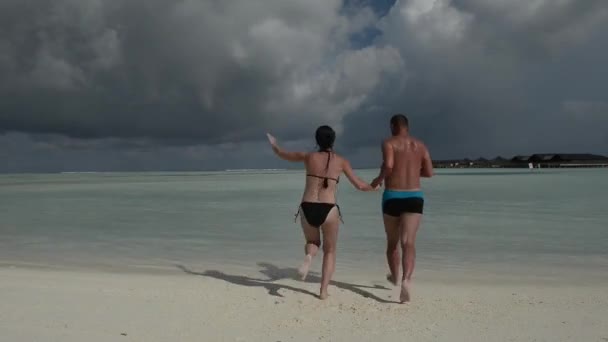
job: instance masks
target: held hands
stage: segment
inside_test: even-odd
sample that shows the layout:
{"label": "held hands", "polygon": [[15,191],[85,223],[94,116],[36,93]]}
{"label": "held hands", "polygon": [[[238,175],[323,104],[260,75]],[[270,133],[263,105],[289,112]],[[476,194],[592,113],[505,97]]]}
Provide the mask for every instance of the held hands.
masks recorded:
{"label": "held hands", "polygon": [[378,189],[382,186],[383,180],[381,177],[376,177],[370,184],[373,188],[377,190]]}
{"label": "held hands", "polygon": [[367,192],[371,192],[376,191],[379,189],[379,186],[375,186],[375,187],[371,184],[362,183],[364,184],[357,186],[357,189],[361,191]]}
{"label": "held hands", "polygon": [[376,179],[375,178],[373,182],[369,184],[369,187],[367,191],[378,191],[380,189],[381,183],[382,182],[378,183],[376,181],[378,180]]}

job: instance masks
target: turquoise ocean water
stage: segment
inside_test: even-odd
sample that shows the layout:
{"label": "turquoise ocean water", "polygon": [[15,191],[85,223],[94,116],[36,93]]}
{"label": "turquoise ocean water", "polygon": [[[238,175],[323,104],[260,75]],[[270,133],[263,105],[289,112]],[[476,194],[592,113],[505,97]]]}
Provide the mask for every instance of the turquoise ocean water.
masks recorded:
{"label": "turquoise ocean water", "polygon": [[[221,173],[114,173],[27,175],[0,175],[0,265],[88,268],[147,271],[176,270],[175,264],[198,270],[213,269],[249,270],[261,261],[284,266],[297,266],[302,257],[303,242],[299,224],[293,221],[304,183],[304,171],[248,172]],[[437,175],[423,183],[426,199],[425,215],[418,237],[418,272],[463,274],[550,277],[581,276],[608,277],[608,169],[494,170],[438,170]],[[384,250],[385,244],[380,207],[381,192],[369,193],[356,192],[343,176],[337,197],[345,220],[339,235],[337,276],[368,273],[374,276],[386,273]],[[361,170],[357,173],[365,179],[374,178],[376,170]]]}

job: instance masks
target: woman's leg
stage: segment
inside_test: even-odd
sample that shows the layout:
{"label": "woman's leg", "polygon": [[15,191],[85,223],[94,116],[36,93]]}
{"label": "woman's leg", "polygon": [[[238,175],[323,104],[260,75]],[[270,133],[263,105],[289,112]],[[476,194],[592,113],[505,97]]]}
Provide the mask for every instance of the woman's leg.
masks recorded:
{"label": "woman's leg", "polygon": [[307,222],[305,216],[301,214],[301,223],[304,235],[306,241],[305,248],[305,256],[304,260],[302,264],[298,270],[299,276],[300,274],[302,280],[305,280],[312,262],[312,260],[317,253],[321,244],[320,229],[312,226]]}
{"label": "woman's leg", "polygon": [[328,286],[332,278],[335,269],[336,257],[336,249],[339,226],[339,219],[337,207],[334,207],[330,212],[325,222],[321,227],[323,234],[323,258],[322,275],[320,293],[320,299],[326,299],[328,295]]}

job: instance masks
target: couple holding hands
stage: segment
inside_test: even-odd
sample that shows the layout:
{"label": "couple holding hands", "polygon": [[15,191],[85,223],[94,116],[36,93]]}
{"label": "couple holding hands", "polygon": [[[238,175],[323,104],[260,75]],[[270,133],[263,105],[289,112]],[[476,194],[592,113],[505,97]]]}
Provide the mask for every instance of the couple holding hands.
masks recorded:
{"label": "couple holding hands", "polygon": [[[400,302],[404,303],[410,301],[411,283],[415,262],[415,240],[423,212],[424,198],[420,183],[420,177],[433,177],[432,161],[427,148],[421,141],[410,136],[408,118],[398,113],[390,119],[391,136],[382,143],[383,163],[378,176],[369,184],[360,179],[354,172],[348,160],[334,152],[335,132],[330,126],[322,126],[317,129],[315,135],[318,151],[314,152],[294,152],[286,151],[279,147],[275,138],[268,133],[268,138],[274,152],[282,159],[293,162],[303,162],[306,170],[306,180],[304,192],[298,211],[301,216],[301,224],[306,242],[305,249],[305,259],[298,271],[303,280],[306,276],[313,259],[321,247],[323,251],[323,260],[321,284],[319,298],[325,300],[328,296],[328,286],[335,268],[336,254],[336,245],[340,220],[340,211],[335,195],[340,176],[343,172],[354,187],[362,191],[375,191],[383,184],[382,206],[383,218],[387,241],[386,255],[390,273],[386,278],[394,285],[398,285],[401,279],[401,287]],[[399,279],[399,268],[403,273]]]}

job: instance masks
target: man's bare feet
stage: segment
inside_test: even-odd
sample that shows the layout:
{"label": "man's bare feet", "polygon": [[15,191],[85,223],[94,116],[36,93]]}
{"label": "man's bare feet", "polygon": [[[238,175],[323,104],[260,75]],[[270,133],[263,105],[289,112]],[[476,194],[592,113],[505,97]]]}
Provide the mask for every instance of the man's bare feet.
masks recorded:
{"label": "man's bare feet", "polygon": [[322,300],[323,300],[327,299],[329,295],[328,294],[326,290],[324,292],[323,290],[321,291],[320,292],[319,298]]}
{"label": "man's bare feet", "polygon": [[396,277],[390,274],[387,274],[386,278],[393,286],[397,286],[397,281]]}
{"label": "man's bare feet", "polygon": [[301,276],[301,280],[305,280],[306,277],[309,271],[310,266],[312,261],[312,256],[310,255],[306,255],[304,260],[302,264],[298,270],[298,274]]}
{"label": "man's bare feet", "polygon": [[401,303],[409,302],[410,300],[410,285],[409,281],[405,280],[402,283],[401,287],[400,300]]}

